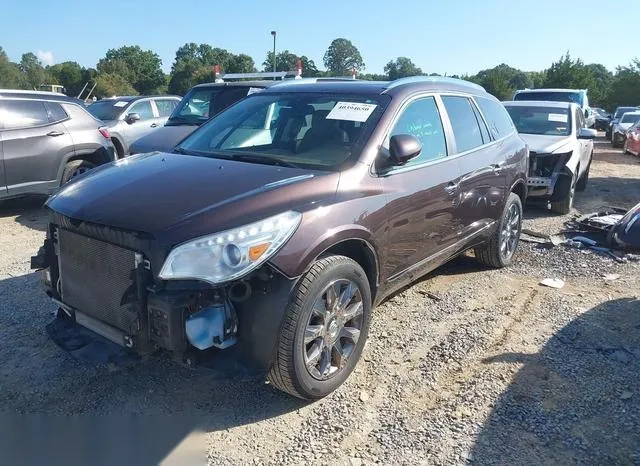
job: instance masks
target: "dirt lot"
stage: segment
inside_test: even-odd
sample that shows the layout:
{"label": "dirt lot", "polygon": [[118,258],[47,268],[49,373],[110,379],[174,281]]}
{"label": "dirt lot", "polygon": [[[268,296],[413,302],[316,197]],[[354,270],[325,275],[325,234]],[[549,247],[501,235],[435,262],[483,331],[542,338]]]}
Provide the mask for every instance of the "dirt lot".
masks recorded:
{"label": "dirt lot", "polygon": [[[37,203],[30,201],[0,205],[0,413],[28,413],[114,415],[171,416],[174,433],[152,443],[159,460],[196,428],[207,433],[197,446],[207,450],[209,464],[313,463],[354,465],[375,463],[388,464],[640,464],[640,262],[619,264],[602,257],[563,247],[548,249],[523,242],[515,265],[507,270],[484,270],[464,256],[389,300],[377,309],[369,342],[357,370],[343,387],[323,401],[308,405],[292,399],[255,380],[238,378],[225,379],[214,373],[193,371],[156,359],[117,373],[76,362],[47,339],[44,328],[55,308],[39,290],[36,276],[29,271],[29,257],[42,244],[44,216]],[[584,213],[605,205],[631,206],[640,201],[640,160],[611,150],[602,140],[598,142],[588,190],[577,195],[576,210]],[[527,214],[526,227],[545,232],[557,232],[566,219],[532,207]],[[563,278],[567,285],[560,290],[538,286],[543,278]],[[620,274],[618,280],[604,281],[604,274]]]}

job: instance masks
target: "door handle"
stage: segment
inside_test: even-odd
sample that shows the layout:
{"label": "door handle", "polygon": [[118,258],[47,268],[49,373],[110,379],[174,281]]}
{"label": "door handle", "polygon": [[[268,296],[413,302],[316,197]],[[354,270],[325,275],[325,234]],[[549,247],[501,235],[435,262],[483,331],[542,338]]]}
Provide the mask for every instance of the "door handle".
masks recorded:
{"label": "door handle", "polygon": [[453,183],[451,182],[444,187],[445,192],[450,195],[454,195],[457,191],[459,186],[459,184]]}
{"label": "door handle", "polygon": [[149,126],[153,128],[154,128],[158,126],[158,125],[157,123],[153,123]]}
{"label": "door handle", "polygon": [[46,134],[46,135],[50,137],[55,137],[63,135],[64,133],[60,131],[52,131]]}

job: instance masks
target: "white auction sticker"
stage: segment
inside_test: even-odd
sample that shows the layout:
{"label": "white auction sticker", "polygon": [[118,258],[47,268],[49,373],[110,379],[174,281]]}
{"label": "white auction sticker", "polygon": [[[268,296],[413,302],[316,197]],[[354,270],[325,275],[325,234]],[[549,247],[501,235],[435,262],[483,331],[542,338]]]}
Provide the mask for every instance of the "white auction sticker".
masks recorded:
{"label": "white auction sticker", "polygon": [[248,91],[247,95],[250,95],[254,93],[262,92],[265,89],[259,88],[250,87]]}
{"label": "white auction sticker", "polygon": [[127,105],[129,103],[125,101],[119,101],[113,104],[114,107],[123,107]]}
{"label": "white auction sticker", "polygon": [[559,114],[552,113],[548,114],[548,121],[567,123],[568,121],[568,115],[566,114]]}
{"label": "white auction sticker", "polygon": [[344,120],[361,122],[365,122],[377,106],[376,104],[357,103],[349,102],[337,102],[325,119]]}

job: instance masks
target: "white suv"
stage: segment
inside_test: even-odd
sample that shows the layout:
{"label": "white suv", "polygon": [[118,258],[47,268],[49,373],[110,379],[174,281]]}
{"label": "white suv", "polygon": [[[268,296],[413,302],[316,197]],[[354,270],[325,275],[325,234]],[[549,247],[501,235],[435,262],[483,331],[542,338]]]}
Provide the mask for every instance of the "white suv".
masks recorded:
{"label": "white suv", "polygon": [[587,128],[591,128],[595,126],[595,114],[590,107],[586,89],[581,90],[573,89],[526,89],[516,91],[513,101],[550,101],[575,103],[582,109],[584,116]]}

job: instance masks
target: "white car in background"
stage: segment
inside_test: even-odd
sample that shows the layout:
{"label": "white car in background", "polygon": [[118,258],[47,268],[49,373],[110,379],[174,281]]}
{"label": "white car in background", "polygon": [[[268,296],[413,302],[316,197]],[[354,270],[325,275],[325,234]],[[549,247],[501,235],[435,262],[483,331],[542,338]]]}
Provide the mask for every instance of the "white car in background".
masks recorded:
{"label": "white car in background", "polygon": [[625,112],[616,123],[612,127],[612,132],[611,141],[614,148],[623,146],[626,138],[627,131],[635,124],[640,121],[640,111]]}
{"label": "white car in background", "polygon": [[549,101],[573,103],[577,104],[582,110],[585,121],[585,125],[588,129],[594,127],[596,122],[596,116],[589,103],[588,93],[586,89],[573,89],[541,88],[539,89],[531,89],[517,90],[513,98],[514,101]]}
{"label": "white car in background", "polygon": [[530,148],[530,164],[528,176],[528,197],[550,202],[552,211],[566,215],[571,211],[576,191],[586,190],[593,151],[593,140],[597,134],[596,130],[587,128],[582,109],[575,103],[543,101],[513,101],[504,103],[521,137]]}

